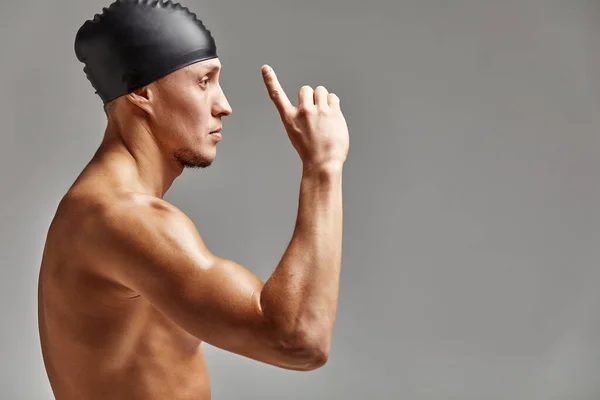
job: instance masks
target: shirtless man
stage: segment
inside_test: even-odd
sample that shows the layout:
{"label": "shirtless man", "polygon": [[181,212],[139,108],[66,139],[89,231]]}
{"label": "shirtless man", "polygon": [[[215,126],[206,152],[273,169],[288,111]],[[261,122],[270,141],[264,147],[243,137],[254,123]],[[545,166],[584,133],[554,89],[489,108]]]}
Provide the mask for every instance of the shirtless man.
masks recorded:
{"label": "shirtless man", "polygon": [[[54,395],[59,400],[161,400],[210,399],[210,387],[201,342],[265,363],[290,370],[309,371],[323,366],[328,358],[337,307],[342,243],[342,171],[349,147],[348,129],[337,96],[322,88],[301,87],[297,107],[292,105],[269,66],[261,69],[268,93],[281,116],[286,131],[302,162],[298,216],[289,246],[266,283],[235,262],[215,255],[207,248],[192,221],[162,197],[185,167],[208,167],[215,158],[223,118],[232,112],[219,83],[220,63],[207,32],[187,9],[163,3],[120,0],[101,17],[89,23],[78,37],[77,56],[86,61],[88,77],[106,104],[108,122],[104,138],[97,152],[60,202],[48,233],[39,279],[39,329],[45,366]],[[124,46],[128,52],[106,45],[106,26],[118,31],[119,22],[126,21],[130,37],[110,41],[111,46]],[[151,57],[166,57],[153,63],[154,72],[131,64],[141,60],[150,66]],[[209,209],[211,200],[197,199],[200,206]],[[166,29],[159,35],[148,34],[150,29]],[[165,60],[173,56],[176,67]],[[119,68],[136,71],[126,75]],[[140,45],[154,39],[153,46]],[[170,27],[170,17],[179,19]],[[186,18],[195,22],[185,27]],[[110,57],[121,57],[116,63]]]}

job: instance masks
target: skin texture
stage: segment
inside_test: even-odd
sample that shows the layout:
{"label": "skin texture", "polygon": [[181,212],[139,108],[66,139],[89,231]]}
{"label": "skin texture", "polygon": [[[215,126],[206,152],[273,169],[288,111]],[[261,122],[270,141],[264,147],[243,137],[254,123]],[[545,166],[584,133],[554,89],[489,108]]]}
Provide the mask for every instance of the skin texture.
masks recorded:
{"label": "skin texture", "polygon": [[[210,399],[210,385],[202,348],[203,342],[257,361],[292,370],[307,371],[323,366],[328,359],[337,308],[342,242],[342,171],[349,147],[348,131],[337,97],[322,87],[299,89],[297,107],[293,106],[269,66],[262,69],[266,88],[302,161],[298,216],[290,244],[270,278],[265,283],[240,264],[213,254],[206,247],[194,223],[182,212],[162,198],[183,168],[205,168],[214,161],[220,136],[210,133],[222,127],[222,119],[232,111],[219,84],[220,61],[216,59],[194,64],[108,104],[108,128],[97,152],[62,199],[48,232],[39,278],[39,329],[45,365],[56,400],[134,399]],[[198,199],[199,207],[210,207],[209,203]]]}

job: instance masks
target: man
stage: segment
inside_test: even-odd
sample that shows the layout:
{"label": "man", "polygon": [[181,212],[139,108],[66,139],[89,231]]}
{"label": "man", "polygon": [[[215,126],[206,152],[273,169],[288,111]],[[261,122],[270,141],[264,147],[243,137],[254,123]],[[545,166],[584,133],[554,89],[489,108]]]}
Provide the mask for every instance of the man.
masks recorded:
{"label": "man", "polygon": [[[288,370],[309,371],[327,362],[337,306],[342,242],[342,171],[349,147],[349,134],[337,97],[323,87],[299,89],[297,107],[292,105],[269,66],[261,69],[268,92],[281,117],[285,128],[303,163],[298,215],[292,239],[279,264],[265,283],[239,264],[209,252],[192,221],[162,197],[185,167],[208,167],[215,159],[223,118],[232,112],[219,84],[220,64],[212,37],[195,15],[177,4],[152,1],[119,0],[81,27],[74,46],[90,80],[105,104],[108,122],[103,140],[97,152],[61,201],[48,232],[39,279],[39,325],[44,361],[53,391],[58,400],[129,399],[159,400],[210,399],[210,388],[201,342]],[[210,195],[198,200],[199,206],[210,210]]]}

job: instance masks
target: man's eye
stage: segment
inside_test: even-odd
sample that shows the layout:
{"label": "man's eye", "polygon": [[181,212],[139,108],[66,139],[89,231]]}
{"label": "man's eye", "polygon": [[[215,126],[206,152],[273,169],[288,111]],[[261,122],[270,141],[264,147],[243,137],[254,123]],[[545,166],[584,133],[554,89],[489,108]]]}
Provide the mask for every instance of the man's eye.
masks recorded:
{"label": "man's eye", "polygon": [[199,83],[201,87],[202,85],[203,87],[207,86],[209,79],[207,78],[202,79]]}

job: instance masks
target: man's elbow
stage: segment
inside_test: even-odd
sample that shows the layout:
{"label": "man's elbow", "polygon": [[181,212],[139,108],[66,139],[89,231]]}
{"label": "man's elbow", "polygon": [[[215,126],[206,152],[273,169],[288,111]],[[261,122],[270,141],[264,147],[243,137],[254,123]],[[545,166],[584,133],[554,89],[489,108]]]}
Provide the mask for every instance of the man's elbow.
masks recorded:
{"label": "man's elbow", "polygon": [[331,336],[320,337],[316,337],[309,335],[301,335],[285,342],[282,347],[286,354],[288,359],[292,361],[291,365],[287,368],[299,371],[312,371],[322,367],[326,364],[329,358]]}
{"label": "man's elbow", "polygon": [[315,370],[324,366],[327,362],[329,358],[329,351],[328,347],[320,346],[312,350],[312,356],[309,362],[306,367],[303,371],[310,371]]}

